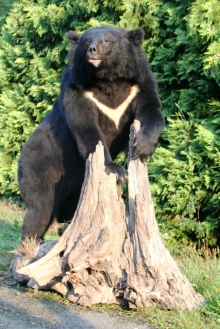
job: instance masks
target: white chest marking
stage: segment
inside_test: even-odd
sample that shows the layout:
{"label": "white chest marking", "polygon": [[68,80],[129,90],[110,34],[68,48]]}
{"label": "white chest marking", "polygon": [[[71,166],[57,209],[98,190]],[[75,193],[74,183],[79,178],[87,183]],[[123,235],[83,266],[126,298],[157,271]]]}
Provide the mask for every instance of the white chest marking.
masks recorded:
{"label": "white chest marking", "polygon": [[140,90],[138,86],[139,85],[133,85],[131,88],[130,93],[126,99],[116,108],[114,109],[109,107],[97,100],[94,96],[93,92],[85,92],[84,96],[88,99],[92,101],[97,106],[100,111],[111,119],[115,124],[117,129],[118,129],[119,123],[122,116],[125,112],[129,105]]}

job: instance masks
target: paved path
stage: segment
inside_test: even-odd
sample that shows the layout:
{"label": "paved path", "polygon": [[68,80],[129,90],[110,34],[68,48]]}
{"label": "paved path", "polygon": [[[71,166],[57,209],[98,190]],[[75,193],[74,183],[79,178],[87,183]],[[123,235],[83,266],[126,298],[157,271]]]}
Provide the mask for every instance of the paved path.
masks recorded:
{"label": "paved path", "polygon": [[73,305],[63,305],[57,302],[29,296],[28,294],[20,293],[16,289],[2,286],[0,286],[0,328],[9,329],[65,329],[153,329],[153,328],[137,320],[136,322],[119,316],[115,313],[110,313],[106,312],[102,313],[95,311],[80,311]]}

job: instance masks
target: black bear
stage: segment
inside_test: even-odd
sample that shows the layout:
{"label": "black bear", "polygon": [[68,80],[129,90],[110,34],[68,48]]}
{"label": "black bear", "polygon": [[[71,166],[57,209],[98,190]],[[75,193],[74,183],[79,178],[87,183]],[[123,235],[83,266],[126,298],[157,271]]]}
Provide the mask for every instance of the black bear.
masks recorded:
{"label": "black bear", "polygon": [[54,105],[52,110],[33,133],[24,145],[19,162],[18,176],[20,192],[27,208],[23,223],[22,238],[26,236],[42,238],[52,221],[56,218],[58,222],[63,222],[71,219],[76,209],[85,172],[85,162],[89,154],[95,151],[95,147],[100,140],[104,146],[105,166],[107,173],[115,173],[119,183],[127,180],[127,172],[123,167],[112,162],[121,150],[126,148],[128,143],[130,126],[135,118],[141,121],[141,128],[136,137],[133,158],[139,157],[143,162],[152,154],[164,127],[164,119],[161,113],[161,104],[158,94],[156,82],[141,46],[144,36],[144,31],[140,28],[128,31],[123,28],[103,27],[92,28],[80,36],[71,30],[67,35],[72,45],[69,54],[69,64],[62,78],[60,94]]}

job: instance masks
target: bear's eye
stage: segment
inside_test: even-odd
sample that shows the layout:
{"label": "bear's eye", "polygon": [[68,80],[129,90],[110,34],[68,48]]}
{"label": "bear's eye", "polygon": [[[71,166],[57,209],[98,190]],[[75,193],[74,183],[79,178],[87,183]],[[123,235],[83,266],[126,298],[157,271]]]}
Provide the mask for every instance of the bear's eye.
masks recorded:
{"label": "bear's eye", "polygon": [[91,40],[92,39],[86,39],[85,41],[85,45],[89,46],[88,45],[90,44]]}
{"label": "bear's eye", "polygon": [[111,42],[107,39],[105,39],[104,41],[103,39],[103,44],[109,44]]}

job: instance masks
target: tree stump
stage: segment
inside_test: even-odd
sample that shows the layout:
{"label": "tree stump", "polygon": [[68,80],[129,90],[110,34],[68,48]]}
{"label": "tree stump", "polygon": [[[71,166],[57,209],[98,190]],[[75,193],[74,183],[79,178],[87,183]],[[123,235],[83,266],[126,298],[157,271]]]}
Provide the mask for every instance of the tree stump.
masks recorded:
{"label": "tree stump", "polygon": [[139,160],[131,160],[131,153],[134,136],[139,127],[139,122],[135,122],[131,129],[128,171],[128,197],[126,207],[117,190],[115,174],[105,174],[104,161],[104,149],[100,141],[95,153],[89,156],[86,165],[85,177],[77,210],[72,221],[58,242],[45,242],[41,245],[32,242],[15,255],[11,268],[16,280],[20,282],[27,282],[28,286],[40,289],[54,289],[73,302],[83,305],[88,305],[100,303],[116,303],[134,308],[154,306],[166,309],[185,309],[190,310],[205,302],[204,298],[194,290],[190,283],[181,273],[166,247],[164,245],[155,219],[154,208],[151,198],[147,169],[146,165]]}

